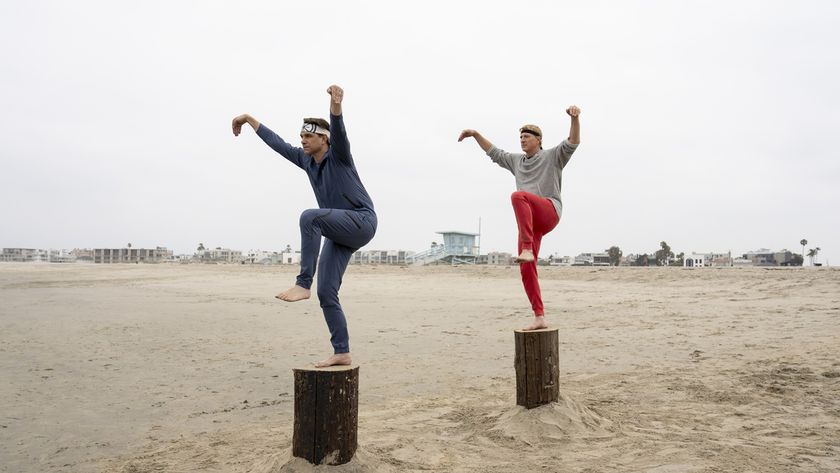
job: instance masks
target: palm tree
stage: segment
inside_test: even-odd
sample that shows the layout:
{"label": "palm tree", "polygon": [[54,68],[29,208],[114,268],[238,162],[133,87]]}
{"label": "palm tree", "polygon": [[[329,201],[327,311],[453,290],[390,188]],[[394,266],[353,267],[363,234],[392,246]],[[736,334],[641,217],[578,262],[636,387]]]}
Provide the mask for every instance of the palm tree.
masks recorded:
{"label": "palm tree", "polygon": [[806,238],[805,240],[804,238],[800,241],[800,245],[801,245],[803,249],[802,253],[803,257],[803,261],[804,261],[805,251],[805,246],[806,246],[808,242]]}
{"label": "palm tree", "polygon": [[204,251],[205,249],[205,247],[204,247],[203,243],[199,243],[199,245],[197,249],[197,251]]}
{"label": "palm tree", "polygon": [[821,248],[819,247],[817,247],[813,250],[815,250],[814,255],[814,260],[818,262],[818,254],[821,250]]}
{"label": "palm tree", "polygon": [[818,252],[818,248],[813,248],[808,251],[807,256],[808,256],[812,266],[813,266],[814,262],[814,260]]}

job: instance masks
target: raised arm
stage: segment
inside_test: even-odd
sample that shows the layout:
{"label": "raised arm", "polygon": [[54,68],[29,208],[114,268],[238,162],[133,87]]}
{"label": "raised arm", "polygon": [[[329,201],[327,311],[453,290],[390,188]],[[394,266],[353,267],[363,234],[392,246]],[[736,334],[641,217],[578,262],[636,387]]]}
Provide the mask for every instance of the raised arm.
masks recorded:
{"label": "raised arm", "polygon": [[236,137],[240,135],[242,126],[247,123],[252,127],[255,132],[257,131],[261,123],[251,116],[247,114],[243,114],[234,118],[232,123],[233,133]]}
{"label": "raised arm", "polygon": [[286,142],[267,127],[248,114],[243,114],[234,118],[232,125],[234,135],[239,136],[242,126],[246,123],[250,125],[261,139],[270,147],[295,165],[303,169],[306,157],[302,149],[292,146]]}
{"label": "raised arm", "polygon": [[571,123],[569,135],[568,139],[569,143],[576,145],[580,143],[580,131],[579,114],[581,113],[580,109],[576,106],[573,105],[567,108],[566,112],[571,118]]}
{"label": "raised arm", "polygon": [[495,146],[492,143],[481,135],[478,131],[470,129],[464,129],[461,133],[458,139],[459,142],[464,141],[462,140],[469,137],[473,137],[479,146],[486,152],[487,152]]}
{"label": "raised arm", "polygon": [[335,84],[327,88],[327,92],[330,96],[330,147],[332,155],[345,164],[353,165],[353,161],[342,114],[343,89]]}

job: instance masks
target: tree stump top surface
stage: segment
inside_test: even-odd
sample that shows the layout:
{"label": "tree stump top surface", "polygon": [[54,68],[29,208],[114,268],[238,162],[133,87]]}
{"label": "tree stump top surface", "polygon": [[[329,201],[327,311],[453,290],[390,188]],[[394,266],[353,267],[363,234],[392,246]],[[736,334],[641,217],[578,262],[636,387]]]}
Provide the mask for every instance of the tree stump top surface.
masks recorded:
{"label": "tree stump top surface", "polygon": [[550,328],[546,328],[534,330],[529,330],[517,329],[516,328],[515,333],[533,333],[548,332],[557,331],[560,329],[556,328],[554,328],[548,327]]}
{"label": "tree stump top surface", "polygon": [[351,365],[337,365],[323,368],[319,368],[312,366],[307,367],[293,368],[293,371],[310,371],[314,372],[333,371],[350,371],[359,368],[359,365],[355,364]]}

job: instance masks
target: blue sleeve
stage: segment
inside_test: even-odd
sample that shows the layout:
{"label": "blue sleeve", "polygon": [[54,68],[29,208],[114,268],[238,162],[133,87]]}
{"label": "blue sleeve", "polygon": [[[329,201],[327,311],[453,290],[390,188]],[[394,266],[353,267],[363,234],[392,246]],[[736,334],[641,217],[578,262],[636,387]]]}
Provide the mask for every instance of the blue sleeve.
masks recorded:
{"label": "blue sleeve", "polygon": [[332,155],[336,157],[341,162],[349,165],[353,165],[353,160],[350,151],[350,147],[345,128],[342,115],[337,116],[330,114],[330,146]]}
{"label": "blue sleeve", "polygon": [[257,134],[266,144],[278,153],[297,166],[305,170],[304,166],[306,155],[302,149],[297,147],[292,146],[285,141],[262,123],[260,123]]}

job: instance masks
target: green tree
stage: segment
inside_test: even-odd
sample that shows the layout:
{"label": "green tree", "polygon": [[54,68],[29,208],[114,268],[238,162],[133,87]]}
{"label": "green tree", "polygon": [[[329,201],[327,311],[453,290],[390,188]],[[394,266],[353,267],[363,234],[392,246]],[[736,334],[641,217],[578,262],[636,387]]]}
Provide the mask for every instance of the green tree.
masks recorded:
{"label": "green tree", "polygon": [[199,243],[199,245],[197,249],[197,251],[204,251],[205,249],[204,245],[203,243]]}
{"label": "green tree", "polygon": [[645,253],[646,254],[637,255],[635,263],[636,266],[649,266],[649,258],[647,254]]}
{"label": "green tree", "polygon": [[660,250],[655,251],[655,260],[657,265],[660,266],[667,265],[674,256],[674,254],[671,250],[670,246],[664,241],[660,241]]}
{"label": "green tree", "polygon": [[793,266],[803,266],[804,259],[802,255],[797,254],[793,254],[791,258],[790,265]]}
{"label": "green tree", "polygon": [[610,264],[612,266],[619,266],[621,261],[622,253],[621,249],[617,246],[612,246],[607,250],[606,250],[609,256]]}
{"label": "green tree", "polygon": [[680,253],[676,255],[676,260],[674,261],[674,265],[679,266],[683,266],[684,264],[684,252],[680,252]]}

